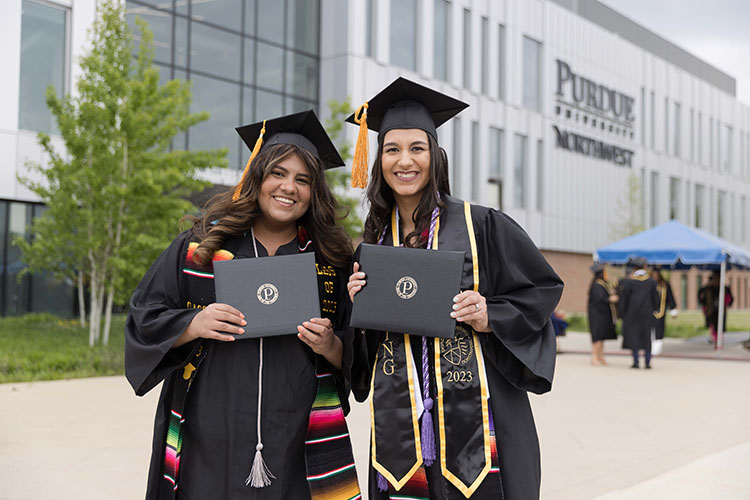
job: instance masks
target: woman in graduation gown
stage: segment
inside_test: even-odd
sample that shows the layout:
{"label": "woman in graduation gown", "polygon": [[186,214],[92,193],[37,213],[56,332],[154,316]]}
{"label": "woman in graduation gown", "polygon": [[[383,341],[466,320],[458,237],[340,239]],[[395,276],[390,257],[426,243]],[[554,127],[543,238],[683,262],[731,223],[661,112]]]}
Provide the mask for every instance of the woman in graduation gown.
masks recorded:
{"label": "woman in graduation gown", "polygon": [[[655,340],[662,341],[664,337],[666,314],[668,310],[673,318],[677,316],[676,303],[670,283],[664,278],[659,269],[653,269],[651,274],[657,285],[659,304],[658,309],[654,312],[655,322]],[[660,342],[658,342],[654,345],[659,345],[658,352],[652,347],[654,354],[659,354],[661,350]]]}
{"label": "woman in graduation gown", "polygon": [[[371,396],[372,446],[369,493],[372,500],[392,498],[456,499],[461,498],[520,500],[538,498],[540,482],[539,443],[526,391],[541,394],[551,389],[556,353],[555,338],[550,318],[561,295],[562,283],[522,228],[502,212],[467,203],[450,196],[447,156],[437,142],[436,128],[468,105],[400,77],[348,119],[361,125],[352,179],[362,185],[363,138],[367,126],[379,132],[377,153],[367,194],[371,206],[365,224],[364,242],[465,252],[460,294],[455,296],[453,311],[444,311],[457,319],[454,339],[436,339],[369,330],[357,332],[352,381],[354,395],[360,402]],[[351,300],[366,283],[366,273],[376,273],[378,269],[361,269],[355,262],[348,286]]]}
{"label": "woman in graduation gown", "polygon": [[615,326],[617,318],[616,307],[617,296],[612,286],[607,282],[605,274],[606,270],[602,264],[594,264],[591,269],[594,274],[589,290],[588,301],[588,319],[592,343],[592,355],[591,364],[596,366],[607,365],[604,356],[604,340],[617,339]]}
{"label": "woman in graduation gown", "polygon": [[[180,234],[148,270],[132,297],[126,327],[125,372],[137,395],[143,395],[163,381],[156,415],[147,499],[289,499],[352,498],[359,494],[342,404],[347,412],[348,387],[341,368],[351,364],[351,340],[347,340],[348,308],[345,285],[351,260],[351,241],[343,230],[335,225],[337,205],[324,179],[324,168],[344,164],[312,110],[237,129],[247,145],[256,144],[239,185],[211,199],[191,229]],[[312,318],[298,327],[298,334],[242,340],[243,327],[254,320],[229,305],[214,302],[213,261],[295,254],[314,251],[320,291],[322,318]]]}

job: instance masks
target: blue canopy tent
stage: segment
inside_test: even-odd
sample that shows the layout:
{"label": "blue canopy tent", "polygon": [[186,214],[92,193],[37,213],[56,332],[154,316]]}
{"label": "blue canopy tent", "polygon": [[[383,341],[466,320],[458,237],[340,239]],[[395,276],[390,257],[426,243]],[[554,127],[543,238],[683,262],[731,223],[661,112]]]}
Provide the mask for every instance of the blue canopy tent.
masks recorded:
{"label": "blue canopy tent", "polygon": [[[594,257],[595,262],[619,265],[625,265],[632,257],[645,257],[650,265],[658,265],[672,269],[687,269],[691,267],[720,270],[719,318],[723,318],[725,277],[726,269],[733,267],[743,269],[750,269],[750,252],[704,231],[686,226],[673,220],[595,250]],[[717,354],[721,352],[723,337],[723,322],[719,320],[719,329],[717,343]]]}

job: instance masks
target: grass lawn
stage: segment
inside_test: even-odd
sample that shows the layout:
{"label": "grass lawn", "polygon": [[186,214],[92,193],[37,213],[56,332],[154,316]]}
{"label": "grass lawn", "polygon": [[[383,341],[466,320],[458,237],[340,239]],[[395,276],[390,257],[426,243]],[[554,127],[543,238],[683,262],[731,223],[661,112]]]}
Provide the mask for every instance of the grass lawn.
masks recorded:
{"label": "grass lawn", "polygon": [[0,318],[0,383],[75,378],[123,374],[125,315],[113,315],[109,345],[88,348],[88,329],[80,327],[77,319],[63,319],[56,316],[44,314],[34,314],[18,317]]}
{"label": "grass lawn", "polygon": [[[676,318],[667,317],[665,334],[667,337],[686,338],[708,334],[708,330],[705,326],[705,321],[702,312],[697,310],[693,311],[680,311]],[[750,331],[750,310],[746,309],[742,310],[735,310],[730,308],[727,313],[727,331]],[[588,331],[588,325],[585,314],[571,314],[567,320],[571,331]],[[618,321],[618,333],[620,330],[621,322]]]}

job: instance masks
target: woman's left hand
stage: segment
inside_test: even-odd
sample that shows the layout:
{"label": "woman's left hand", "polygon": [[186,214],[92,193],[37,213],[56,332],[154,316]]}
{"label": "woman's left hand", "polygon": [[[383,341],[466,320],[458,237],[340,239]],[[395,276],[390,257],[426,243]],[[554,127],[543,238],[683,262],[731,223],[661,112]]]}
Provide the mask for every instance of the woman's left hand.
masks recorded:
{"label": "woman's left hand", "polygon": [[308,345],[315,353],[324,357],[335,367],[341,369],[343,350],[343,346],[340,339],[334,333],[330,319],[324,318],[312,318],[297,327],[298,332],[298,338]]}
{"label": "woman's left hand", "polygon": [[468,290],[461,292],[453,298],[454,304],[451,316],[458,321],[466,323],[478,332],[491,332],[488,316],[486,299],[477,292]]}

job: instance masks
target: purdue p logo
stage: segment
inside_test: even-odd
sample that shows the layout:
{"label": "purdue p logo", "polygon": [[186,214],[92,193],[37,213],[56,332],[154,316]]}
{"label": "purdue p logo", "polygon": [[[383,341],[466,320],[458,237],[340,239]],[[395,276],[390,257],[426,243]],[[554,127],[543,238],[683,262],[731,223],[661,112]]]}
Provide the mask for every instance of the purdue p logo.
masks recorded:
{"label": "purdue p logo", "polygon": [[416,280],[413,277],[405,276],[398,280],[396,284],[396,292],[399,297],[403,299],[410,299],[417,293],[418,287]]}
{"label": "purdue p logo", "polygon": [[257,297],[259,301],[263,304],[268,305],[273,304],[278,298],[278,290],[273,284],[267,283],[260,286],[257,291]]}

